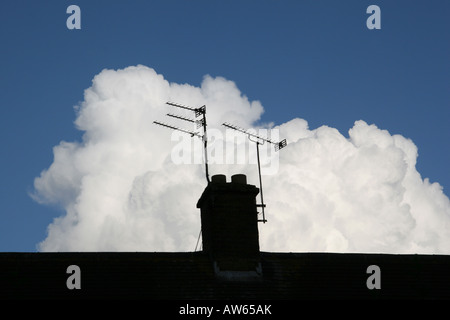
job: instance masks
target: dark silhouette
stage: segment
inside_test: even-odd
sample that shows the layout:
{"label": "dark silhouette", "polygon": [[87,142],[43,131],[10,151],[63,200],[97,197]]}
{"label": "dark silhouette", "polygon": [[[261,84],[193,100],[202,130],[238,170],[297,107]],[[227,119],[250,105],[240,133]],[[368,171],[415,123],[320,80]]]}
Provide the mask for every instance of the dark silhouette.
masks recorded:
{"label": "dark silhouette", "polygon": [[215,175],[206,187],[197,204],[201,212],[203,251],[175,253],[98,253],[94,252],[78,253],[0,253],[0,299],[33,298],[41,299],[110,298],[189,299],[304,299],[450,299],[450,256],[444,255],[341,254],[331,253],[274,253],[260,252],[259,247],[256,199],[259,190],[255,186],[247,184],[245,175],[234,175],[229,183],[224,175]]}

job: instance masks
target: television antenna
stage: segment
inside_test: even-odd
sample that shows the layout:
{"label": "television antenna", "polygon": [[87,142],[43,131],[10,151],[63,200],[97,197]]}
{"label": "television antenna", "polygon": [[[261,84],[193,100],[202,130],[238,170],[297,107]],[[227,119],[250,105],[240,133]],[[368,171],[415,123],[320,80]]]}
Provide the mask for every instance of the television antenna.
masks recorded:
{"label": "television antenna", "polygon": [[[206,178],[209,185],[210,181],[208,169],[207,146],[207,135],[206,112],[206,104],[198,108],[192,108],[188,106],[183,105],[171,102],[166,102],[166,104],[172,106],[183,109],[188,110],[193,112],[195,116],[195,119],[193,119],[182,116],[169,113],[166,114],[167,116],[188,122],[195,123],[197,129],[203,126],[203,135],[197,132],[180,128],[172,125],[157,121],[153,121],[155,124],[188,134],[192,137],[196,136],[202,139],[204,143],[205,165],[205,170]],[[196,119],[200,117],[200,119]]]}
{"label": "television antenna", "polygon": [[257,160],[259,177],[260,187],[261,204],[257,204],[257,207],[261,207],[263,219],[257,221],[265,223],[268,221],[265,218],[265,213],[264,208],[267,206],[264,204],[263,195],[262,181],[261,172],[260,162],[259,149],[259,145],[262,145],[267,142],[274,145],[276,153],[287,145],[286,138],[278,142],[275,142],[271,140],[252,133],[244,129],[234,125],[226,123],[221,124],[226,127],[237,131],[246,134],[249,140],[256,143],[257,153]]}

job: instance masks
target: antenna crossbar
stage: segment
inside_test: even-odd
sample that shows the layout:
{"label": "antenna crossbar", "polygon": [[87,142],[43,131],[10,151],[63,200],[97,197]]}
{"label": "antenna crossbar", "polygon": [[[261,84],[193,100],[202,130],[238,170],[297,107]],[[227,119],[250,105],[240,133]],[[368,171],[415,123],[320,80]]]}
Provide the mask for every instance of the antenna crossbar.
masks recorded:
{"label": "antenna crossbar", "polygon": [[[275,147],[275,151],[278,151],[283,148],[287,145],[286,139],[283,139],[283,140],[279,142],[275,142],[267,138],[262,137],[258,135],[248,132],[248,130],[243,129],[237,126],[227,123],[223,123],[222,125],[229,128],[243,133],[248,135],[249,137],[253,137],[261,141],[270,143],[274,145]],[[257,141],[253,141],[258,143],[260,143]]]}
{"label": "antenna crossbar", "polygon": [[185,109],[192,111],[194,111],[197,109],[193,108],[183,105],[171,102],[166,102],[166,104],[180,108]]}
{"label": "antenna crossbar", "polygon": [[204,120],[203,118],[199,120],[196,120],[188,118],[181,116],[168,113],[166,115],[170,117],[171,117],[183,120],[188,122],[195,123],[197,129],[203,126],[205,121]]}
{"label": "antenna crossbar", "polygon": [[195,117],[197,117],[201,115],[205,114],[206,110],[206,106],[203,106],[198,108],[194,108],[187,106],[171,102],[166,102],[166,104],[173,106],[191,111],[195,113]]}
{"label": "antenna crossbar", "polygon": [[192,136],[196,136],[202,138],[203,136],[199,134],[198,133],[183,129],[170,125],[161,122],[155,121],[153,121],[153,123],[175,130],[183,132],[191,135]]}
{"label": "antenna crossbar", "polygon": [[195,123],[196,121],[196,120],[188,118],[181,116],[168,113],[166,115],[170,117],[176,118],[179,119],[190,122]]}

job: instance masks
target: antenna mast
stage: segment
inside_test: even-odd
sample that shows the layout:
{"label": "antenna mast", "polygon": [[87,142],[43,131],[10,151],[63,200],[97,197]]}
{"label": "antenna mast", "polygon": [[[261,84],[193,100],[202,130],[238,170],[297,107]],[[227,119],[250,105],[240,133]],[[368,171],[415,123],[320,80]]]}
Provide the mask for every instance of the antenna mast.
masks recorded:
{"label": "antenna mast", "polygon": [[[257,150],[257,154],[258,172],[259,176],[260,188],[261,204],[257,204],[257,207],[261,207],[263,216],[262,220],[257,221],[265,223],[268,221],[265,218],[265,213],[264,209],[266,205],[264,204],[263,195],[262,180],[260,164],[259,145],[263,145],[266,142],[275,145],[275,151],[278,151],[283,148],[287,145],[286,139],[284,139],[279,142],[275,142],[267,138],[262,137],[252,133],[249,133],[248,131],[234,125],[226,123],[221,124],[226,127],[246,134],[249,140],[256,143]],[[253,137],[256,140],[252,140]]]}
{"label": "antenna mast", "polygon": [[196,118],[202,116],[202,118],[198,120],[188,118],[181,116],[168,113],[167,116],[189,122],[195,123],[197,128],[203,127],[203,135],[193,131],[183,129],[157,121],[153,121],[153,123],[178,131],[191,135],[191,137],[196,136],[203,139],[204,144],[205,164],[205,168],[206,178],[209,185],[210,179],[208,169],[207,146],[207,135],[206,112],[206,104],[198,108],[193,108],[183,105],[171,102],[166,102],[166,104],[179,108],[188,110],[194,112]]}

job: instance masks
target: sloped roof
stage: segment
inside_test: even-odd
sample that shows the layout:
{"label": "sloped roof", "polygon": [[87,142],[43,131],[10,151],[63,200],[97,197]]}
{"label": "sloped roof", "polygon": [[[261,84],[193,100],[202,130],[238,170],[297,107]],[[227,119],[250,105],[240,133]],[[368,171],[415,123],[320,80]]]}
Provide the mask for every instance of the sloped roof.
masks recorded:
{"label": "sloped roof", "polygon": [[[450,299],[450,256],[442,255],[341,254],[333,253],[274,253],[260,252],[262,276],[256,277],[239,277],[233,280],[227,280],[216,275],[213,263],[205,252],[162,253],[107,253],[89,252],[87,253],[0,253],[0,299],[16,298],[61,299],[67,298],[176,299],[319,299],[325,298],[388,299]],[[81,290],[69,290],[66,285],[66,280],[70,275],[66,271],[69,265],[78,265],[81,270]],[[378,265],[381,271],[381,289],[368,290],[366,282],[370,275],[366,272],[369,265]]]}

